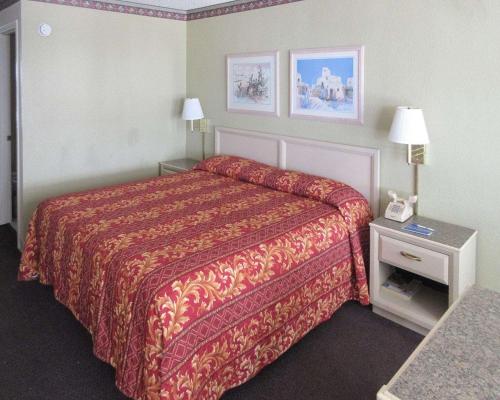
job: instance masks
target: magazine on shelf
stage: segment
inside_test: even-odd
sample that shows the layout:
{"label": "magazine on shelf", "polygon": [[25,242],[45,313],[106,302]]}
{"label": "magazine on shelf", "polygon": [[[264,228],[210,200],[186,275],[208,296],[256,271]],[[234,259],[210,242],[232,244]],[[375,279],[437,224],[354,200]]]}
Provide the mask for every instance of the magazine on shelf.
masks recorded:
{"label": "magazine on shelf", "polygon": [[410,299],[421,289],[422,285],[422,281],[407,273],[401,271],[395,270],[389,277],[382,285],[382,287],[390,291],[399,295],[405,299]]}

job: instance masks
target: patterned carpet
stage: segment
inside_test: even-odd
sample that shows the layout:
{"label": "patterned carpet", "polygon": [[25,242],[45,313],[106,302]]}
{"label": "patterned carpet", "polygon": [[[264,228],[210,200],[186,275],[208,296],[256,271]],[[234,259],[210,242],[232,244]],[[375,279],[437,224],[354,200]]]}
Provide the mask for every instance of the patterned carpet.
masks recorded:
{"label": "patterned carpet", "polygon": [[[127,399],[114,387],[114,369],[93,356],[90,335],[73,317],[69,311],[55,300],[50,287],[45,287],[35,282],[22,283],[15,281],[20,256],[15,245],[15,234],[9,226],[0,226],[0,398],[8,400],[46,400],[112,400]],[[331,319],[314,330],[273,364],[267,367],[255,378],[223,396],[222,400],[303,400],[318,399],[353,400],[374,399],[379,387],[387,382],[422,339],[419,335],[380,317],[356,303],[346,303]]]}

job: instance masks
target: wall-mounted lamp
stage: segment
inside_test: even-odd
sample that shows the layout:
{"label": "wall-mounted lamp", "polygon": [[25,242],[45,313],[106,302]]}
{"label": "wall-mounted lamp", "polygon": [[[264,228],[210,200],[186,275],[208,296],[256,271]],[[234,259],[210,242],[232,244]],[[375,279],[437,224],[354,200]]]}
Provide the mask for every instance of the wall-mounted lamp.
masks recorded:
{"label": "wall-mounted lamp", "polygon": [[408,145],[407,163],[414,166],[414,172],[415,176],[414,185],[414,194],[418,196],[418,164],[425,164],[425,158],[426,146],[429,142],[429,137],[422,109],[406,107],[397,107],[393,120],[389,136],[389,141]]}
{"label": "wall-mounted lamp", "polygon": [[[204,118],[204,114],[202,109],[201,104],[198,98],[185,98],[182,114],[182,119],[190,121],[191,125],[191,132],[197,131],[201,133],[202,137],[202,155],[203,161],[205,158],[205,134],[207,130],[208,121]],[[198,121],[198,125],[195,130],[194,121]]]}

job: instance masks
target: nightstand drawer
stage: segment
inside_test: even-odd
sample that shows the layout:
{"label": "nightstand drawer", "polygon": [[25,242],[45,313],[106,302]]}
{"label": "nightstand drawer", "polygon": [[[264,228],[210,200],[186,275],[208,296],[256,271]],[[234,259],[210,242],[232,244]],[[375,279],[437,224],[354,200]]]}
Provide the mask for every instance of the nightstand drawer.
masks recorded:
{"label": "nightstand drawer", "polygon": [[447,255],[424,248],[413,245],[409,243],[381,235],[380,240],[379,258],[382,261],[401,268],[444,284],[448,284],[448,270],[449,258]]}

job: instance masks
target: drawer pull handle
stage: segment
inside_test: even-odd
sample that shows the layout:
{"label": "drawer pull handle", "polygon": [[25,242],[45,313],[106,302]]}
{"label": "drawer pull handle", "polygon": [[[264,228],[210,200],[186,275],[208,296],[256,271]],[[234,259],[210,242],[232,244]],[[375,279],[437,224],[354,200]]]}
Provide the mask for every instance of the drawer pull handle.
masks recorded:
{"label": "drawer pull handle", "polygon": [[403,251],[401,251],[400,254],[404,257],[413,261],[421,262],[422,260],[422,258],[414,255],[410,253]]}

